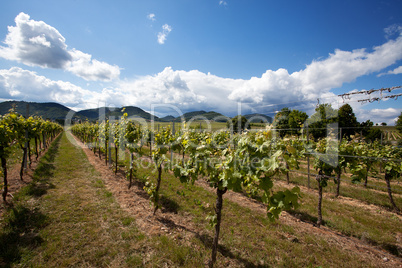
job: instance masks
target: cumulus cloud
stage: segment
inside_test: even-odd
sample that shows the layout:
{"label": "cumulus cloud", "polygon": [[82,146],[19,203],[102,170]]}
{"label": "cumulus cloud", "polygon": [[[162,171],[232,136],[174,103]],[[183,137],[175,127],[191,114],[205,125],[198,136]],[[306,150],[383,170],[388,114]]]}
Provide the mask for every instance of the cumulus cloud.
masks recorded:
{"label": "cumulus cloud", "polygon": [[[34,72],[15,67],[8,70],[0,70],[0,99],[12,99],[32,101],[52,101],[61,103],[69,107],[91,108],[112,105],[118,107],[129,105],[138,106],[145,110],[152,111],[155,106],[154,113],[162,115],[172,114],[178,116],[181,112],[171,107],[177,107],[182,113],[197,110],[216,111],[233,117],[239,110],[244,114],[258,112],[273,116],[272,109],[279,110],[280,103],[292,108],[313,111],[317,102],[313,100],[304,100],[303,92],[294,92],[288,89],[291,85],[280,79],[288,76],[287,70],[282,69],[275,71],[268,71],[260,78],[252,78],[248,80],[240,79],[223,78],[196,70],[188,71],[178,71],[168,67],[158,74],[140,77],[130,81],[119,81],[115,87],[105,88],[100,92],[93,92],[82,88],[68,82],[51,80]],[[366,105],[355,102],[350,102],[359,121],[371,120],[376,123],[386,122],[392,125],[394,120],[402,110],[393,108],[368,110]],[[256,92],[260,92],[247,103],[239,103],[229,98],[234,89],[244,88],[253,85]],[[320,94],[321,98],[329,97],[337,98],[332,92]],[[264,89],[264,84],[274,78],[270,87]],[[262,97],[264,105],[256,104]],[[333,108],[339,108],[334,101]],[[269,94],[270,98],[266,98],[265,94]]]}
{"label": "cumulus cloud", "polygon": [[87,80],[95,80],[108,81],[119,78],[120,70],[118,66],[95,60],[92,56],[75,49],[68,49],[64,37],[60,34],[58,30],[42,21],[31,20],[29,15],[21,12],[15,19],[16,26],[8,26],[8,33],[4,42],[6,46],[0,46],[0,57],[10,60],[17,61],[29,66],[39,66],[43,68],[48,68],[63,69],[71,72],[74,74]]}
{"label": "cumulus cloud", "polygon": [[156,17],[154,13],[151,13],[147,15],[147,18],[152,21],[155,21],[156,19]]}
{"label": "cumulus cloud", "polygon": [[304,69],[290,74],[284,69],[280,69],[276,71],[268,70],[259,78],[254,77],[249,80],[241,87],[236,89],[229,95],[229,99],[237,101],[246,101],[261,104],[278,100],[278,97],[290,101],[297,99],[302,100],[315,100],[325,95],[331,95],[330,89],[341,87],[344,83],[351,82],[361,76],[380,71],[389,66],[402,59],[402,35],[395,40],[391,40],[380,46],[374,47],[373,51],[369,52],[365,49],[359,49],[351,51],[347,51],[337,50],[327,58],[319,61],[314,61]]}
{"label": "cumulus cloud", "polygon": [[179,107],[184,112],[199,110],[214,110],[229,115],[233,115],[237,110],[237,102],[228,99],[228,95],[231,93],[232,89],[241,86],[245,80],[218,77],[209,73],[204,73],[197,70],[186,71],[180,70],[174,70],[170,67],[166,67],[163,71],[157,74],[140,77],[134,80],[121,82],[115,90],[125,96],[124,104],[137,105],[145,109],[149,109],[154,105],[159,105],[159,112],[163,112],[163,104],[167,106],[172,105]]}
{"label": "cumulus cloud", "polygon": [[4,99],[25,100],[43,102],[57,102],[69,106],[90,101],[94,102],[102,97],[98,94],[81,88],[69,82],[51,80],[34,72],[26,70],[17,67],[13,67],[9,70],[5,69],[0,70],[0,98]]}
{"label": "cumulus cloud", "polygon": [[[197,70],[187,71],[174,70],[169,67],[154,76],[146,76],[122,83],[116,90],[129,97],[129,103],[149,108],[152,103],[169,103],[177,105],[185,111],[200,109],[217,111],[225,114],[232,115],[237,112],[238,103],[242,103],[242,112],[256,112],[269,114],[285,106],[313,112],[318,99],[323,103],[334,103],[335,109],[340,98],[330,90],[341,87],[345,83],[352,82],[359,77],[381,71],[402,59],[402,36],[369,50],[361,49],[350,51],[336,50],[326,58],[313,61],[300,71],[289,73],[286,69],[268,70],[259,77],[252,77],[248,79],[240,79],[224,78],[201,72]],[[361,109],[361,106],[356,106],[356,109]]]}
{"label": "cumulus cloud", "polygon": [[159,32],[158,35],[158,43],[160,44],[164,44],[167,38],[167,37],[172,30],[172,27],[170,25],[166,24],[165,23],[162,27],[162,32]]}
{"label": "cumulus cloud", "polygon": [[363,109],[357,111],[356,116],[362,121],[370,120],[375,123],[379,124],[383,122],[387,123],[389,125],[394,125],[397,119],[397,118],[401,113],[401,109],[389,108],[385,108],[387,109],[373,109],[369,110]]}
{"label": "cumulus cloud", "polygon": [[72,56],[72,60],[68,66],[67,70],[86,80],[96,80],[107,81],[118,78],[120,74],[120,69],[116,66],[112,66],[104,62],[102,62],[92,58],[91,54],[84,53],[78,50],[74,49],[70,51],[70,55]]}
{"label": "cumulus cloud", "polygon": [[378,77],[389,74],[401,74],[402,72],[402,66],[400,66],[398,67],[393,70],[387,71],[389,72],[379,74]]}

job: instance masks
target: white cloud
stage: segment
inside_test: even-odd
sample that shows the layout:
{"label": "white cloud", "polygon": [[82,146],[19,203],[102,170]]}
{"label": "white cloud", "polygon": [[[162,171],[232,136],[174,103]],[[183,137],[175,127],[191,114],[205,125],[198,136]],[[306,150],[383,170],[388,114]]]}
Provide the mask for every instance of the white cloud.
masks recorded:
{"label": "white cloud", "polygon": [[167,24],[164,24],[162,27],[162,32],[159,32],[158,35],[158,43],[160,44],[164,44],[168,35],[172,30],[172,27]]}
{"label": "white cloud", "polygon": [[5,99],[26,100],[31,101],[46,102],[46,101],[59,103],[70,106],[89,101],[94,101],[99,99],[100,95],[96,93],[81,88],[71,83],[62,81],[54,81],[42,76],[38,75],[34,72],[22,69],[17,67],[14,67],[8,70],[4,69],[0,70],[0,98]]}
{"label": "white cloud", "polygon": [[106,81],[119,78],[120,73],[120,69],[116,66],[112,66],[104,62],[101,62],[91,58],[93,57],[89,54],[84,53],[78,50],[74,49],[70,51],[70,55],[72,56],[72,60],[69,65],[66,69],[71,72],[78,76],[83,78],[86,80],[95,80]]}
{"label": "white cloud", "polygon": [[400,66],[398,67],[393,70],[387,71],[389,72],[379,74],[378,77],[389,74],[401,74],[402,72],[402,66]]}
{"label": "white cloud", "polygon": [[219,3],[219,5],[225,5],[226,7],[227,3],[227,2],[223,0],[220,0]]}
{"label": "white cloud", "polygon": [[151,13],[147,15],[147,18],[152,21],[155,21],[156,19],[155,14],[153,13]]}
{"label": "white cloud", "polygon": [[[321,60],[316,60],[307,65],[305,69],[290,74],[286,69],[268,70],[259,77],[253,77],[249,79],[238,79],[224,78],[194,70],[190,71],[178,71],[168,67],[156,75],[142,77],[132,81],[126,81],[116,90],[130,97],[126,100],[131,104],[146,107],[156,103],[168,103],[177,105],[185,111],[198,109],[213,110],[231,115],[237,112],[237,103],[242,102],[243,112],[253,112],[272,113],[273,109],[279,109],[284,106],[288,106],[292,108],[313,111],[318,97],[322,103],[333,102],[335,107],[340,99],[330,90],[341,87],[345,83],[351,82],[359,77],[380,71],[402,59],[402,36],[394,40],[390,40],[382,45],[375,47],[370,51],[363,49],[348,51],[337,50],[326,58]],[[361,110],[360,102],[356,109]]]}
{"label": "white cloud", "polygon": [[283,100],[289,101],[294,100],[315,100],[326,94],[334,95],[329,90],[340,87],[345,83],[354,81],[358,77],[379,71],[389,66],[402,59],[402,35],[395,40],[391,40],[380,46],[374,47],[373,52],[368,52],[364,49],[360,49],[351,51],[345,51],[337,50],[326,59],[318,61],[314,61],[304,69],[290,74],[284,69],[280,69],[276,71],[268,70],[259,78],[254,77],[247,81],[244,86],[236,89],[229,95],[229,99],[237,101],[248,101],[257,104],[261,104]]}
{"label": "white cloud", "polygon": [[[223,78],[196,70],[188,71],[178,71],[168,67],[158,74],[145,76],[129,81],[119,81],[116,87],[105,88],[100,92],[93,92],[82,88],[68,82],[51,80],[34,72],[14,67],[8,70],[0,70],[0,99],[13,99],[31,101],[55,101],[70,107],[91,108],[100,106],[111,105],[118,107],[126,105],[132,105],[150,111],[154,105],[158,105],[156,112],[165,115],[169,114],[178,115],[171,106],[176,106],[183,112],[199,110],[216,111],[231,116],[235,115],[238,110],[238,102],[229,98],[233,91],[242,88],[252,87],[256,93],[250,94],[250,102],[241,104],[241,110],[243,114],[256,112],[263,113],[273,116],[273,109],[278,110],[281,103],[293,109],[313,110],[317,100],[306,100],[303,92],[290,90],[293,85],[287,81],[288,74],[287,70],[268,71],[260,78],[254,77],[248,80],[240,79]],[[382,110],[378,109],[368,110],[366,105],[355,102],[350,102],[360,122],[369,119],[376,123],[386,122],[392,125],[394,119],[400,114],[401,109],[390,108]],[[338,99],[332,92],[324,92],[318,97],[322,98],[331,97],[333,101]],[[335,104],[334,108],[338,108]]]}
{"label": "white cloud", "polygon": [[402,31],[402,25],[398,24],[394,24],[384,29],[385,35],[386,38],[389,39],[395,35],[399,35]]}
{"label": "white cloud", "polygon": [[68,70],[74,74],[88,80],[97,80],[108,81],[119,78],[120,70],[118,66],[91,59],[92,56],[75,49],[68,49],[63,36],[58,31],[58,30],[42,21],[31,20],[29,15],[21,12],[15,19],[16,26],[9,26],[5,42],[6,46],[0,46],[0,57],[10,60],[15,60],[29,66],[39,66],[43,68],[52,68]]}
{"label": "white cloud", "polygon": [[38,36],[30,38],[29,41],[33,43],[33,44],[37,44],[42,45],[49,48],[51,47],[51,43],[48,41],[47,41],[45,36],[43,35],[39,36]]}
{"label": "white cloud", "polygon": [[364,110],[362,109],[357,111],[356,116],[362,121],[371,120],[374,124],[378,123],[379,124],[383,122],[387,123],[389,125],[394,125],[396,121],[398,116],[400,115],[402,110],[400,109],[390,108],[386,108],[388,109],[378,109]]}
{"label": "white cloud", "polygon": [[400,66],[398,67],[393,70],[388,72],[390,74],[401,74],[402,72],[402,66]]}

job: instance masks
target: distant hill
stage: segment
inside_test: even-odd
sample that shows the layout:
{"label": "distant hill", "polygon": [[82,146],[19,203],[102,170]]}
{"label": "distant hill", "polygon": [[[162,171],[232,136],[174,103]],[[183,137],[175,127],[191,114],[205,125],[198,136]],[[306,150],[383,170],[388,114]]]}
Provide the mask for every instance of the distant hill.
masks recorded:
{"label": "distant hill", "polygon": [[22,101],[8,101],[0,103],[0,114],[4,115],[9,112],[9,110],[15,106],[17,112],[25,116],[27,111],[27,104],[29,104],[29,116],[35,115],[40,116],[45,119],[49,118],[50,119],[64,119],[69,111],[72,110],[60,104],[51,102],[45,103],[28,102]]}
{"label": "distant hill", "polygon": [[[64,120],[69,112],[72,110],[60,104],[56,103],[39,103],[35,102],[15,101],[8,101],[0,103],[0,114],[5,114],[9,112],[9,110],[15,106],[17,112],[25,116],[26,114],[27,104],[29,104],[29,116],[36,115],[40,116],[45,119],[60,120]],[[104,113],[106,117],[113,116],[119,117],[123,115],[122,109],[125,108],[124,113],[128,113],[128,117],[139,117],[143,118],[147,120],[151,120],[152,115],[137,107],[131,106],[127,106],[120,108],[112,108],[106,107],[91,109],[82,110],[74,113],[73,119],[74,118],[85,120],[87,119],[91,121],[99,120],[99,116]],[[155,116],[154,119],[159,121],[159,118]]]}
{"label": "distant hill", "polygon": [[182,118],[186,121],[195,120],[205,120],[205,118],[208,120],[213,120],[219,122],[226,122],[229,118],[219,113],[213,111],[207,112],[202,110],[201,111],[197,111],[189,112],[184,114],[180,117],[177,117],[173,120],[176,122],[181,122]]}
{"label": "distant hill", "polygon": [[205,117],[210,120],[213,120],[217,122],[226,122],[231,119],[230,118],[221,114],[222,113],[213,112],[215,111],[211,111],[204,114],[202,115]]}
{"label": "distant hill", "polygon": [[184,113],[183,115],[175,118],[176,123],[177,122],[179,122],[183,119],[182,118],[186,121],[188,121],[195,117],[198,117],[203,115],[208,112],[206,112],[202,110],[200,111],[196,111]]}
{"label": "distant hill", "polygon": [[160,121],[165,122],[171,122],[175,120],[175,117],[171,115],[167,115],[169,116],[166,116],[162,118],[160,118]]}
{"label": "distant hill", "polygon": [[[106,118],[110,116],[118,117],[123,115],[123,113],[127,113],[129,118],[138,117],[148,120],[154,119],[155,121],[164,122],[181,122],[183,116],[185,121],[196,120],[204,120],[202,119],[213,120],[219,122],[226,122],[230,118],[214,111],[207,112],[202,110],[185,113],[182,117],[167,116],[160,118],[156,116],[152,117],[152,115],[138,107],[130,106],[125,106],[120,108],[101,107],[101,108],[88,109],[75,112],[74,118],[93,121],[98,120],[103,113]],[[17,112],[25,116],[27,104],[29,104],[29,115],[37,115],[43,117],[41,118],[56,120],[64,120],[69,112],[73,110],[60,104],[51,102],[43,103],[19,101],[8,101],[0,103],[0,114],[6,114],[14,105]],[[272,123],[272,117],[261,114],[249,114],[244,116],[248,119],[254,117],[251,123],[259,123],[262,121]],[[121,111],[125,108],[124,112]]]}
{"label": "distant hill", "polygon": [[[125,113],[127,113],[128,117],[138,117],[143,118],[147,120],[151,120],[152,116],[150,113],[146,112],[140,108],[132,106],[123,106],[125,107],[117,108],[103,107],[99,108],[82,110],[76,113],[78,115],[83,118],[90,120],[98,120],[100,116],[105,115],[105,117],[113,116],[117,117],[121,116]],[[153,116],[155,121],[159,121],[159,118],[157,116]],[[122,113],[123,108],[126,109]]]}
{"label": "distant hill", "polygon": [[250,123],[260,123],[262,120],[265,124],[267,122],[272,123],[273,121],[272,117],[263,114],[255,113],[253,114],[244,115],[244,117],[248,120],[249,120],[251,119]]}

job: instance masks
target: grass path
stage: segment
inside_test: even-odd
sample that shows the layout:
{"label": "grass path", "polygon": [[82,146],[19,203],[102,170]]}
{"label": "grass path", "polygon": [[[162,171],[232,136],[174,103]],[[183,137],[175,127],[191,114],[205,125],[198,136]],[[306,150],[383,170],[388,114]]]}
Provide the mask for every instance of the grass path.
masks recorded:
{"label": "grass path", "polygon": [[[138,230],[135,223],[135,219],[131,217],[121,209],[111,193],[107,191],[99,175],[89,163],[83,151],[72,145],[67,139],[65,132],[54,143],[42,160],[35,173],[33,183],[20,191],[13,201],[13,205],[0,221],[0,266],[10,267],[16,264],[24,266],[45,267],[75,266],[96,267],[135,267],[152,260],[152,256],[160,242],[152,240]],[[161,262],[172,263],[168,260],[162,259]]]}

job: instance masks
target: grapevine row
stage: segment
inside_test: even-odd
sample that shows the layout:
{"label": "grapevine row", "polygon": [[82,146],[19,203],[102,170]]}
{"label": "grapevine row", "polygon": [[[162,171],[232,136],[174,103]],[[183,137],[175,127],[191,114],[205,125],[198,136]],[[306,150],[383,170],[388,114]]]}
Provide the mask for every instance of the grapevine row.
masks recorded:
{"label": "grapevine row", "polygon": [[31,140],[35,143],[34,147],[36,159],[38,159],[40,150],[47,147],[50,143],[63,129],[59,124],[44,120],[37,116],[26,118],[12,110],[10,112],[4,115],[0,115],[0,155],[2,171],[0,173],[3,177],[3,182],[2,187],[3,191],[2,196],[5,203],[8,192],[7,161],[10,156],[13,145],[21,148],[23,154],[20,172],[20,179],[23,180],[23,172],[28,163],[31,164],[31,158],[32,154],[31,149]]}
{"label": "grapevine row", "polygon": [[[136,152],[140,152],[144,144],[149,144],[151,157],[157,171],[156,183],[149,177],[144,188],[148,193],[153,204],[155,214],[159,206],[159,191],[162,180],[162,170],[171,168],[175,176],[179,178],[182,183],[193,183],[200,177],[206,178],[210,186],[216,189],[216,197],[215,214],[208,216],[211,223],[215,229],[210,265],[215,264],[222,213],[223,196],[228,190],[252,192],[263,191],[262,201],[267,204],[267,215],[269,219],[273,220],[278,218],[282,210],[293,209],[297,208],[300,191],[298,187],[288,190],[272,193],[273,183],[273,178],[280,173],[288,174],[291,169],[298,169],[300,161],[305,155],[312,155],[315,159],[315,167],[318,171],[317,179],[319,186],[318,215],[318,227],[322,221],[321,209],[322,197],[322,187],[326,187],[329,177],[336,174],[337,192],[338,197],[341,180],[341,174],[347,167],[353,174],[352,181],[367,180],[367,175],[375,162],[380,162],[384,169],[390,201],[394,208],[399,211],[392,199],[390,180],[399,176],[402,171],[401,161],[393,161],[402,158],[402,151],[389,145],[383,146],[377,143],[370,144],[357,140],[338,140],[327,138],[315,142],[298,139],[277,139],[273,132],[268,129],[256,132],[251,132],[234,135],[227,131],[211,132],[199,132],[192,130],[186,130],[185,126],[179,131],[173,133],[169,127],[156,131],[152,131],[135,124],[127,119],[126,113],[121,120],[112,122],[106,121],[99,124],[84,123],[72,126],[72,133],[88,144],[95,151],[104,152],[107,159],[110,146],[114,144],[116,156],[115,170],[117,170],[117,151],[128,149],[130,153],[130,168],[129,172],[130,186],[133,174],[133,163]],[[178,152],[183,155],[181,162],[174,165],[170,162],[168,157],[168,153]]]}

